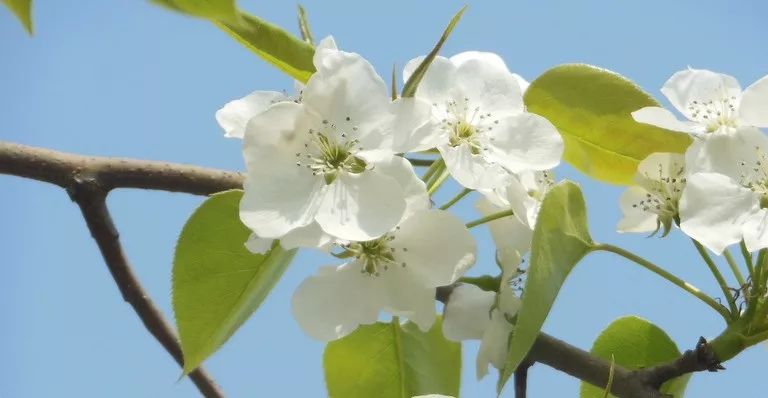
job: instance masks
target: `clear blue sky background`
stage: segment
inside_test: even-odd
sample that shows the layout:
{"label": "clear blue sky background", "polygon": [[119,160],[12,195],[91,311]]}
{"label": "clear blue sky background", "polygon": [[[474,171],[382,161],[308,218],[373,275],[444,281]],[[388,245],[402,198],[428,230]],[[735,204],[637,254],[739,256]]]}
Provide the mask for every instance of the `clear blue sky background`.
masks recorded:
{"label": "clear blue sky background", "polygon": [[[79,153],[157,159],[231,169],[243,168],[238,142],[224,139],[212,115],[222,104],[256,89],[292,89],[291,81],[205,22],[176,15],[142,1],[35,1],[36,38],[28,38],[6,10],[0,10],[0,139]],[[195,397],[198,393],[187,379],[177,383],[179,368],[144,329],[129,306],[123,303],[75,207],[60,188],[0,175],[0,397]],[[609,68],[630,77],[654,94],[670,74],[687,66],[730,72],[746,86],[768,72],[767,27],[768,3],[761,1],[474,1],[445,48],[445,55],[472,49],[501,53],[512,70],[531,80],[554,64],[585,62]],[[579,264],[562,291],[544,330],[586,349],[609,322],[622,315],[637,314],[663,327],[683,350],[692,347],[699,336],[715,337],[723,325],[716,314],[664,281],[619,258],[599,253]],[[320,397],[325,395],[321,366],[322,345],[303,336],[289,313],[289,298],[297,285],[325,259],[303,252],[262,307],[207,365],[230,397]],[[342,48],[363,53],[382,73],[388,73],[393,62],[399,65],[431,48],[450,16],[464,3],[457,1],[390,1],[362,2],[317,0],[305,2],[317,38],[333,33]],[[161,192],[117,191],[108,199],[129,257],[153,298],[171,319],[169,275],[175,238],[188,215],[203,198]],[[676,232],[665,240],[615,234],[620,188],[596,183],[564,166],[558,175],[580,181],[587,197],[593,234],[598,241],[617,243],[645,255],[714,295],[719,292],[687,241]],[[764,372],[768,356],[765,346],[756,346],[728,364],[723,374],[697,373],[689,384],[688,397],[765,397],[765,383],[746,384]],[[538,365],[530,372],[531,397],[577,396],[578,381]],[[244,8],[295,31],[295,2],[240,1]],[[462,392],[464,397],[493,397],[494,376],[477,383],[473,376],[475,345],[466,346]],[[475,274],[491,269],[487,231],[477,231],[484,254]],[[470,205],[460,207],[463,217],[474,218]]]}

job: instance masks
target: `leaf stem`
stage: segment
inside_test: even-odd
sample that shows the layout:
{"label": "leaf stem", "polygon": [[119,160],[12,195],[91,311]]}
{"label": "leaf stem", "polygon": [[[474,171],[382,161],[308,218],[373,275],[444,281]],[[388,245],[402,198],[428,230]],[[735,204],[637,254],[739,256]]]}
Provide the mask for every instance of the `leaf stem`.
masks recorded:
{"label": "leaf stem", "polygon": [[747,267],[750,278],[754,277],[754,267],[753,262],[752,255],[747,248],[745,242],[742,240],[740,243],[740,247],[743,258]]}
{"label": "leaf stem", "polygon": [[718,312],[728,323],[732,320],[732,316],[724,306],[696,287],[672,274],[658,266],[643,258],[622,248],[608,244],[597,244],[590,250],[595,251],[601,250],[613,253],[623,257],[645,268],[670,282],[696,297]]}
{"label": "leaf stem", "polygon": [[443,160],[439,158],[439,160],[433,162],[423,174],[421,179],[427,184],[432,177],[438,170],[442,164],[444,164]]}
{"label": "leaf stem", "polygon": [[708,254],[706,250],[699,242],[694,239],[691,239],[700,255],[709,268],[720,287],[729,305],[731,313],[735,316],[738,316],[739,312],[734,299],[721,272],[719,270],[709,254]]}
{"label": "leaf stem", "polygon": [[435,174],[436,176],[427,185],[427,191],[430,196],[439,189],[442,184],[446,181],[450,174],[444,166],[437,172],[440,174]]}
{"label": "leaf stem", "polygon": [[459,192],[459,193],[446,203],[439,208],[442,210],[446,210],[458,202],[464,197],[468,194],[472,192],[472,190],[466,188]]}
{"label": "leaf stem", "polygon": [[732,271],[740,287],[745,285],[745,280],[741,272],[737,263],[729,251],[727,249],[724,251],[724,255],[728,264]]}
{"label": "leaf stem", "polygon": [[472,228],[479,225],[505,217],[514,215],[513,209],[507,209],[509,210],[500,211],[470,222],[466,224],[466,228]]}

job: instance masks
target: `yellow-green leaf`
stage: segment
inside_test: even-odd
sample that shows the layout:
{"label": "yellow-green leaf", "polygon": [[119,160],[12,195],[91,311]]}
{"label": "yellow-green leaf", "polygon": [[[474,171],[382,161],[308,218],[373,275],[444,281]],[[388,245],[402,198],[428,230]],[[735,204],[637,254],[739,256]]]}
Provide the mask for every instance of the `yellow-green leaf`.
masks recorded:
{"label": "yellow-green leaf", "polygon": [[240,13],[240,23],[230,23],[222,21],[213,21],[217,26],[234,38],[244,46],[266,61],[300,82],[305,83],[315,71],[313,63],[314,48],[306,42],[298,38],[279,27],[249,14]]}
{"label": "yellow-green leaf", "polygon": [[280,278],[292,259],[295,251],[285,251],[275,242],[269,252],[264,255],[254,255],[243,246],[251,233],[239,220],[239,203],[243,191],[227,191],[213,195],[196,210],[184,226],[178,241],[174,257],[172,289],[174,311],[184,357],[184,374],[193,370],[220,347],[250,316],[259,306]]}
{"label": "yellow-green leaf", "polygon": [[29,34],[32,35],[33,33],[33,27],[31,11],[32,5],[32,0],[2,0],[3,4],[5,4],[8,9],[13,12]]}
{"label": "yellow-green leaf", "polygon": [[[648,367],[673,360],[681,355],[676,345],[662,329],[646,320],[633,316],[626,316],[618,319],[611,323],[598,337],[592,347],[591,353],[598,357],[605,359],[614,358],[616,364],[632,370]],[[690,374],[671,380],[661,386],[661,392],[679,398],[683,396]],[[599,398],[604,397],[604,389],[582,382],[580,398]]]}
{"label": "yellow-green leaf", "polygon": [[402,326],[396,321],[392,323],[379,323],[361,326],[353,333],[341,339],[328,344],[324,354],[324,364],[326,384],[329,398],[410,398],[414,396],[430,394],[440,394],[458,397],[461,377],[461,345],[443,338],[441,322],[439,318],[428,333],[421,332],[415,324],[409,322]]}
{"label": "yellow-green leaf", "polygon": [[306,12],[303,6],[298,5],[298,22],[301,35],[302,39],[310,45],[314,45],[314,39],[311,30]]}
{"label": "yellow-green leaf", "polygon": [[531,83],[525,94],[525,103],[529,111],[546,117],[559,129],[565,144],[564,159],[577,169],[594,178],[608,183],[621,184],[631,184],[639,162],[652,153],[657,152],[683,153],[691,141],[689,135],[635,122],[630,113],[646,106],[660,106],[654,99],[625,77],[604,69],[584,64],[567,64],[550,69]]}
{"label": "yellow-green leaf", "polygon": [[214,20],[224,20],[233,22],[237,22],[238,14],[237,7],[234,0],[151,0],[152,2],[178,12],[198,17]]}
{"label": "yellow-green leaf", "polygon": [[588,231],[586,210],[583,196],[578,186],[570,181],[563,181],[550,189],[543,200],[537,219],[533,234],[529,268],[517,320],[509,346],[509,351],[504,368],[500,374],[498,386],[499,392],[533,345],[566,278],[575,265],[590,251],[594,244]]}

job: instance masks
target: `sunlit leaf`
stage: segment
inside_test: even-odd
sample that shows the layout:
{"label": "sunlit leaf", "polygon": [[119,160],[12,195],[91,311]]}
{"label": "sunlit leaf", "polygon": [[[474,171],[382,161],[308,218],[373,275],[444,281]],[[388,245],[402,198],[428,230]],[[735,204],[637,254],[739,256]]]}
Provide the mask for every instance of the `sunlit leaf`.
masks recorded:
{"label": "sunlit leaf", "polygon": [[215,20],[224,20],[232,22],[237,22],[238,14],[237,7],[234,0],[151,0],[152,2],[178,12],[198,17]]}
{"label": "sunlit leaf", "polygon": [[683,153],[691,141],[689,135],[635,122],[630,113],[646,106],[660,106],[655,100],[629,80],[611,71],[584,64],[568,64],[552,68],[532,82],[525,94],[525,103],[529,111],[546,117],[558,128],[565,142],[564,159],[579,170],[596,179],[614,184],[627,184],[631,183],[639,162],[653,152]]}
{"label": "sunlit leaf", "polygon": [[284,251],[276,242],[266,255],[253,255],[243,246],[251,232],[240,222],[238,212],[242,191],[228,191],[211,196],[194,212],[183,228],[176,247],[172,276],[173,307],[184,357],[184,372],[188,373],[193,370],[220,347],[251,315],[259,306],[280,278],[292,259],[295,251]]}
{"label": "sunlit leaf", "polygon": [[328,344],[324,354],[324,364],[326,384],[329,398],[410,398],[417,395],[440,394],[458,397],[461,374],[461,345],[447,340],[443,337],[441,323],[439,318],[430,331],[426,333],[420,331],[416,325],[410,322],[401,326],[398,322],[390,323],[379,323],[362,326],[350,335]]}
{"label": "sunlit leaf", "polygon": [[33,34],[33,28],[31,12],[32,4],[32,0],[1,0],[11,12],[12,11],[30,35]]}
{"label": "sunlit leaf", "polygon": [[[598,357],[605,359],[614,358],[616,364],[632,370],[648,367],[673,360],[681,355],[676,345],[663,330],[646,320],[633,316],[628,316],[617,319],[613,322],[598,336],[592,348],[591,353]],[[679,398],[683,396],[690,374],[674,379],[662,385],[661,392]],[[604,396],[604,389],[582,382],[580,398],[600,398]]]}
{"label": "sunlit leaf", "polygon": [[513,372],[522,361],[533,345],[565,280],[572,269],[590,250],[594,244],[588,231],[586,210],[583,196],[578,186],[570,181],[564,181],[550,188],[543,201],[537,219],[533,235],[531,255],[521,306],[509,346],[508,357],[497,386],[500,391]]}

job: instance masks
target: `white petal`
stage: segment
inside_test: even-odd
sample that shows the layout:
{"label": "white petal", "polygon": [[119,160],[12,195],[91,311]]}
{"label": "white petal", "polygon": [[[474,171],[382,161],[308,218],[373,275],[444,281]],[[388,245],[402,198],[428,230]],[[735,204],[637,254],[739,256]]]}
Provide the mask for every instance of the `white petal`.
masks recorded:
{"label": "white petal", "polygon": [[365,135],[382,116],[384,116],[391,101],[385,83],[376,73],[373,67],[367,60],[356,54],[339,51],[332,51],[324,56],[323,62],[332,64],[332,68],[323,73],[316,73],[309,79],[302,95],[302,103],[319,115],[337,130],[351,133],[356,127],[359,136]]}
{"label": "white petal", "polygon": [[481,339],[485,330],[490,320],[490,311],[495,299],[496,293],[485,291],[474,285],[470,284],[461,284],[453,289],[445,306],[443,324],[443,335],[448,339],[454,341],[459,341],[471,339]]}
{"label": "white petal", "polygon": [[718,103],[725,98],[735,97],[737,101],[741,96],[741,89],[739,83],[734,77],[727,75],[713,72],[708,70],[692,69],[688,69],[676,73],[665,83],[661,91],[678,111],[690,119],[692,114],[688,107],[695,101],[699,104],[711,101]]}
{"label": "white petal", "polygon": [[407,263],[406,270],[426,286],[435,287],[452,284],[475,262],[476,244],[474,239],[465,226],[463,222],[450,213],[440,210],[424,210],[414,214],[401,223],[398,230],[394,231],[394,240],[390,242],[390,247],[394,248],[398,260]]}
{"label": "white petal", "polygon": [[684,155],[677,153],[657,152],[649,155],[638,164],[637,174],[644,179],[657,180],[668,177],[675,178],[685,175],[685,159]]}
{"label": "white petal", "polygon": [[689,173],[704,172],[714,172],[726,175],[737,181],[743,180],[759,162],[764,163],[764,157],[768,150],[768,139],[760,129],[752,127],[739,127],[731,134],[716,134],[708,135],[705,139],[695,140],[686,152],[685,161]]}
{"label": "white petal", "polygon": [[[457,84],[457,70],[453,63],[448,59],[441,56],[437,56],[430,65],[417,88],[416,97],[426,99],[430,104],[434,103],[442,105],[448,100],[452,100],[459,96]],[[410,77],[423,60],[424,56],[411,59],[406,65],[403,72],[403,78],[406,83]]]}
{"label": "white petal", "polygon": [[271,91],[256,91],[243,98],[229,102],[216,112],[215,116],[218,123],[224,130],[226,137],[243,138],[247,122],[254,116],[263,112],[271,105],[278,102],[290,100],[290,97],[281,92]]}
{"label": "white petal", "polygon": [[324,73],[333,68],[332,62],[325,62],[327,56],[332,55],[338,52],[338,48],[334,39],[332,36],[327,36],[319,42],[315,49],[315,52],[313,56],[313,63],[318,71]]}
{"label": "white petal", "polygon": [[518,172],[528,170],[545,170],[550,169],[558,165],[562,156],[564,147],[562,138],[556,129],[546,118],[530,113],[524,113],[519,115],[499,119],[499,123],[494,125],[492,130],[486,132],[491,139],[489,143],[490,157],[512,172]]}
{"label": "white petal", "polygon": [[512,332],[512,326],[503,316],[500,311],[494,310],[491,317],[491,321],[485,331],[481,343],[477,356],[476,363],[476,374],[478,379],[483,378],[488,372],[488,365],[491,364],[498,369],[502,369],[505,363],[507,354],[509,334]]}
{"label": "white petal", "polygon": [[461,63],[454,63],[457,67],[457,82],[463,93],[469,100],[471,106],[479,106],[483,113],[490,112],[496,117],[502,117],[523,112],[524,108],[521,88],[517,80],[498,56],[490,53],[472,52],[458,54]]}
{"label": "white petal", "polygon": [[273,239],[261,238],[255,234],[251,234],[245,244],[246,249],[252,253],[257,254],[264,254],[270,250],[274,241]]}
{"label": "white petal", "polygon": [[676,118],[674,114],[665,108],[657,107],[645,107],[631,113],[634,120],[640,123],[644,123],[671,130],[689,133],[703,133],[701,126],[696,123],[688,121],[681,121]]}
{"label": "white petal", "polygon": [[392,229],[401,219],[406,207],[405,197],[403,189],[395,179],[384,174],[375,168],[358,174],[340,173],[336,179],[331,185],[320,206],[316,219],[325,232],[342,239],[358,241],[365,241],[377,238]]}
{"label": "white petal", "polygon": [[524,94],[527,90],[530,85],[530,83],[521,76],[515,73],[512,73],[513,77],[517,82],[519,86],[522,93]]}
{"label": "white petal", "polygon": [[417,211],[428,209],[430,206],[430,200],[426,190],[426,185],[416,174],[410,163],[402,157],[398,156],[392,156],[388,160],[376,163],[375,167],[379,172],[396,180],[401,187],[405,196],[406,207],[401,221]]}
{"label": "white petal", "polygon": [[742,226],[749,216],[758,210],[759,204],[758,196],[753,192],[743,187],[724,175],[712,173],[697,173],[688,178],[686,187],[680,201],[681,230],[717,254],[721,254],[726,247],[742,239]]}
{"label": "white petal", "polygon": [[620,207],[624,216],[618,225],[617,232],[652,232],[656,230],[658,217],[657,215],[648,211],[644,211],[639,202],[647,200],[648,191],[638,186],[631,186],[624,192],[620,198]]}
{"label": "white petal", "polygon": [[[386,155],[396,152],[401,153],[420,151],[434,147],[442,139],[432,119],[431,104],[416,98],[400,98],[387,105],[386,112],[382,114],[377,124],[373,125],[370,133],[360,139],[360,146],[365,149],[365,153],[372,151],[382,152]],[[369,154],[364,156],[371,158]]]}
{"label": "white petal", "polygon": [[754,252],[760,249],[768,247],[768,210],[764,209],[760,209],[760,210],[748,218],[743,227],[744,241],[749,252]]}
{"label": "white petal", "polygon": [[739,113],[743,123],[747,125],[759,127],[768,127],[768,74],[745,89],[742,98],[739,108]]}
{"label": "white petal", "polygon": [[[520,266],[520,257],[529,251],[533,233],[532,228],[522,222],[517,217],[514,216],[510,217],[506,217],[489,222],[488,226],[497,248],[498,261],[504,266],[508,265],[514,267]],[[503,208],[496,206],[485,198],[481,198],[476,204],[476,207],[484,216],[504,210]]]}
{"label": "white petal", "polygon": [[498,164],[489,162],[482,155],[473,155],[467,145],[461,145],[454,147],[447,145],[441,145],[438,148],[446,164],[447,169],[457,182],[467,188],[472,189],[491,189],[499,187],[506,183],[508,176],[508,172]]}
{"label": "white petal", "polygon": [[327,249],[332,242],[332,237],[323,231],[317,222],[313,222],[303,227],[297,228],[289,232],[280,238],[280,244],[285,249],[291,249],[303,247],[306,248],[315,248],[323,250]]}

